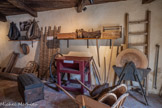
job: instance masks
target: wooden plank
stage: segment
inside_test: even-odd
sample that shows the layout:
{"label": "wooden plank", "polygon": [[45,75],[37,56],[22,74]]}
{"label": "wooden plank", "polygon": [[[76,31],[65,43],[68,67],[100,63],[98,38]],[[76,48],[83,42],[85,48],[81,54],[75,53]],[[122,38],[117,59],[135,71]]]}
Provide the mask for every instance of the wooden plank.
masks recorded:
{"label": "wooden plank", "polygon": [[[95,40],[94,39],[96,40],[96,38],[77,38],[75,39],[67,39],[70,40],[89,40],[87,39],[91,40]],[[105,39],[118,39],[120,37],[116,36],[111,36],[113,37],[110,36],[106,38],[97,38],[98,39],[102,39],[100,40]],[[68,40],[66,39],[58,39],[61,40]]]}
{"label": "wooden plank", "polygon": [[37,39],[32,39],[34,40],[7,40],[10,41],[41,41]]}
{"label": "wooden plank", "polygon": [[[44,11],[53,10],[67,8],[77,7],[78,3],[78,0],[8,0],[4,1],[6,0],[4,0],[3,3],[0,4],[0,6],[3,5],[3,6],[6,5],[4,8],[9,8],[13,6],[9,3],[5,1],[12,1],[11,2],[17,1],[15,2],[20,1],[21,1],[22,4],[23,2],[23,6],[25,5],[26,7],[30,9],[31,10],[29,10],[28,9],[24,11],[29,12],[27,11],[31,12],[30,13],[34,11],[34,12],[37,11],[37,12]],[[94,3],[92,4],[90,4],[89,0],[84,0],[86,1],[85,4],[86,5],[93,5],[98,4],[112,2],[125,1],[127,0],[94,0]],[[18,11],[14,12],[16,11],[7,11],[3,14],[7,15],[5,16],[9,15],[24,14],[25,12],[23,13]],[[24,9],[25,8],[21,9],[24,10]],[[15,8],[16,10],[16,7]]]}
{"label": "wooden plank", "polygon": [[147,32],[129,32],[129,34],[130,36],[135,35],[147,35]]}
{"label": "wooden plank", "polygon": [[148,45],[145,43],[129,43],[130,48],[132,46],[142,46],[146,47]]}
{"label": "wooden plank", "polygon": [[142,4],[147,4],[152,2],[156,0],[142,0]]}
{"label": "wooden plank", "polygon": [[6,22],[7,20],[5,15],[1,13],[0,14],[0,21]]}
{"label": "wooden plank", "polygon": [[7,1],[16,7],[20,9],[25,11],[34,17],[37,17],[37,12],[32,9],[23,3],[22,1],[18,0],[7,0]]}
{"label": "wooden plank", "polygon": [[0,77],[1,77],[12,80],[16,81],[18,76],[17,74],[11,73],[0,72]]}
{"label": "wooden plank", "polygon": [[57,39],[73,39],[77,38],[77,36],[75,32],[73,33],[58,33],[57,35]]}
{"label": "wooden plank", "polygon": [[145,24],[149,22],[146,20],[142,20],[140,21],[129,21],[129,24]]}

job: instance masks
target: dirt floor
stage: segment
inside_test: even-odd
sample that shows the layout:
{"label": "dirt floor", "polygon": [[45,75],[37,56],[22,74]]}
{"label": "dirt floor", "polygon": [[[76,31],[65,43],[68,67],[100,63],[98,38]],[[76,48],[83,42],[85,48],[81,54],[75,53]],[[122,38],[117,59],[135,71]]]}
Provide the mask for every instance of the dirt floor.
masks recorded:
{"label": "dirt floor", "polygon": [[[17,82],[3,79],[0,79],[0,108],[78,108],[78,105],[73,102],[68,96],[61,91],[62,92],[57,92],[53,84],[45,84],[45,92],[44,90],[45,95],[45,99],[43,100],[38,101],[32,104],[22,104],[22,99],[18,91],[17,84]],[[128,97],[125,102],[124,105],[125,108],[162,108],[162,98],[156,95],[149,95],[148,99],[149,103],[149,106],[146,106],[141,103],[131,96]],[[134,92],[131,92],[131,94],[142,101],[143,101],[143,97],[139,94]],[[12,103],[12,106],[9,107],[9,103],[11,105]],[[16,103],[19,103],[17,107],[16,104]],[[73,93],[74,97],[76,94],[74,95]],[[5,104],[6,106],[3,105]]]}

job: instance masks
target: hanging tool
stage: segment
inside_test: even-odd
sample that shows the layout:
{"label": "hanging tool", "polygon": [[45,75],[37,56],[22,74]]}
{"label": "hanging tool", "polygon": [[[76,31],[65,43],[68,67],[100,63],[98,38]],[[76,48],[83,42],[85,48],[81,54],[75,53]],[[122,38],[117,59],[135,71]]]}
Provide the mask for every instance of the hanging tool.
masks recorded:
{"label": "hanging tool", "polygon": [[98,43],[98,39],[96,39],[96,44],[97,52],[98,62],[99,68],[100,66],[100,59],[99,48]]}
{"label": "hanging tool", "polygon": [[112,44],[110,57],[109,62],[108,72],[106,82],[108,81],[111,68],[112,59],[113,51],[114,40],[112,40]]}
{"label": "hanging tool", "polygon": [[154,88],[157,89],[157,79],[158,67],[159,55],[159,51],[160,45],[156,44],[156,54],[155,58],[156,56],[155,61],[155,68],[154,81]]}

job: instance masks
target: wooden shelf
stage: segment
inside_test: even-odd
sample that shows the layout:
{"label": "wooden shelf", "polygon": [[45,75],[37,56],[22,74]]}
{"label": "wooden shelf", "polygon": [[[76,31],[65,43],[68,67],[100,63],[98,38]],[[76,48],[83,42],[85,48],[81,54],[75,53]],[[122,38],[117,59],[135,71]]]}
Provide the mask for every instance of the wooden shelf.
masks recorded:
{"label": "wooden shelf", "polygon": [[8,40],[11,41],[40,41],[38,39],[34,39],[32,40]]}
{"label": "wooden shelf", "polygon": [[70,39],[57,39],[60,40],[85,40],[98,39],[116,39],[121,38],[117,36],[115,37],[114,35],[113,37],[105,38],[82,38]]}

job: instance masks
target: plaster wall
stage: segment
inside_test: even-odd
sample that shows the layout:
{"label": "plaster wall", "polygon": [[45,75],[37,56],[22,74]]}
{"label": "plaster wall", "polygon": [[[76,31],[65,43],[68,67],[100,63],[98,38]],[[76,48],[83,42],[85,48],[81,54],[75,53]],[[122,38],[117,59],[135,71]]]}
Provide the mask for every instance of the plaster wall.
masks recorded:
{"label": "plaster wall", "polygon": [[[158,93],[162,85],[162,60],[161,56],[160,56],[159,61],[158,84],[158,89],[152,89],[153,72],[154,73],[155,46],[156,42],[162,46],[162,35],[161,37],[162,32],[161,27],[162,29],[162,13],[161,15],[162,7],[162,0],[157,0],[149,4],[142,5],[141,0],[128,0],[126,1],[111,3],[109,3],[87,6],[87,11],[80,13],[76,12],[75,8],[62,9],[43,12],[39,12],[37,18],[35,19],[39,21],[40,27],[51,26],[61,26],[62,28],[61,32],[73,32],[77,29],[83,28],[86,30],[91,30],[92,28],[95,30],[100,29],[106,25],[120,25],[124,27],[124,17],[126,12],[130,14],[130,20],[144,19],[146,10],[151,10],[151,31],[150,54],[150,58],[149,67],[153,70],[149,75],[149,93]],[[14,42],[8,41],[7,35],[9,26],[9,23],[0,22],[0,64],[5,66],[9,54],[13,51],[19,52],[19,42]],[[90,48],[87,48],[86,41],[82,40],[76,41],[70,41],[70,46],[68,49],[66,46],[66,41],[62,39],[61,44],[61,52],[66,54],[70,51],[88,52],[91,55],[93,55],[97,63],[97,56],[96,52],[95,41],[90,40]],[[29,44],[31,50],[29,55],[25,56],[21,54],[19,59],[16,65],[18,67],[24,67],[28,61],[36,59],[37,60],[39,52],[38,53],[39,46],[39,42],[34,42],[33,49],[30,42],[24,42]],[[104,59],[104,55],[107,60],[107,67],[110,53],[108,45],[106,40],[99,40],[100,48],[101,68],[100,66],[101,76],[104,77],[103,74],[104,65],[103,67]],[[26,14],[22,15],[8,16],[7,18],[10,23],[12,21],[18,24],[20,21],[24,21],[34,18],[29,15]],[[144,26],[134,26],[130,28],[131,31],[138,30],[143,30]],[[142,41],[142,37],[137,38],[131,38],[130,41],[133,42],[137,42]],[[116,45],[122,43],[123,39],[116,40]],[[160,55],[161,55],[162,48],[160,48]],[[115,50],[113,51],[114,57],[115,57]],[[115,64],[115,58],[113,60],[113,64]],[[141,49],[143,48],[138,48]]]}

